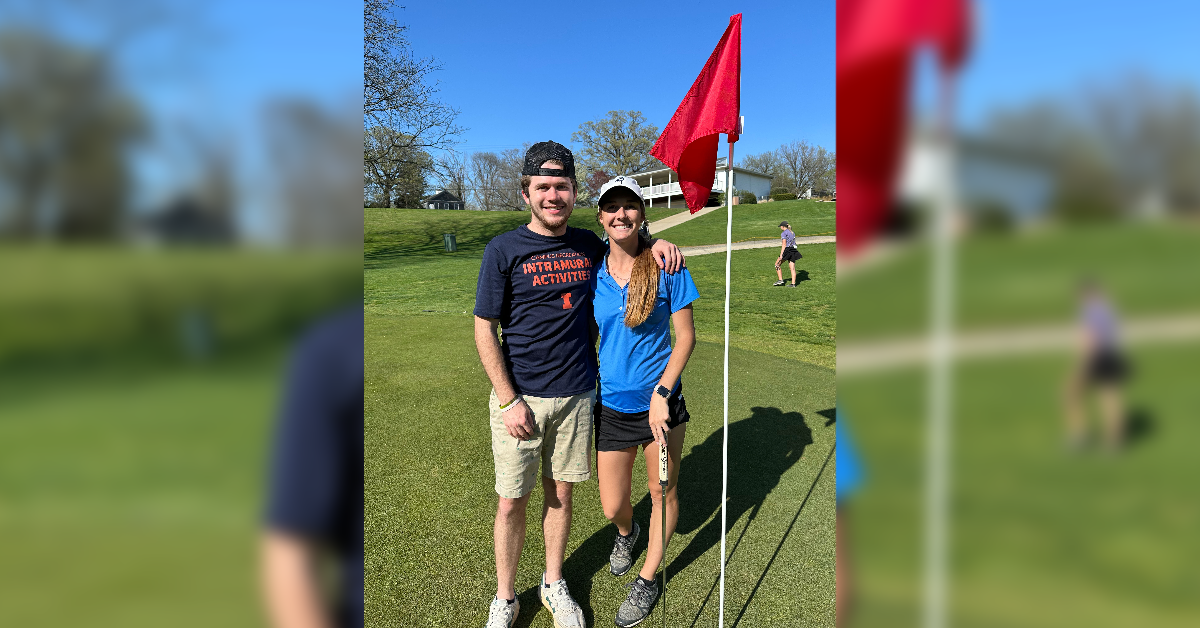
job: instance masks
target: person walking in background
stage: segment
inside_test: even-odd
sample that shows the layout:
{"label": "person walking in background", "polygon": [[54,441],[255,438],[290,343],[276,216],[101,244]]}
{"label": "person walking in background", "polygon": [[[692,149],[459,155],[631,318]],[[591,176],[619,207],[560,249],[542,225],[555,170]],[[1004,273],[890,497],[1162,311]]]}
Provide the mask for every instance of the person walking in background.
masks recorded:
{"label": "person walking in background", "polygon": [[1102,440],[1104,447],[1110,452],[1118,450],[1123,444],[1125,431],[1122,386],[1128,374],[1128,364],[1118,347],[1117,320],[1114,310],[1095,280],[1087,277],[1080,284],[1080,314],[1079,357],[1068,379],[1065,393],[1065,415],[1068,446],[1073,449],[1083,448],[1088,438],[1088,422],[1086,418],[1086,394],[1091,387],[1096,390],[1100,405]]}
{"label": "person walking in background", "polygon": [[[662,593],[655,579],[664,560],[664,548],[676,526],[680,508],[676,489],[685,431],[689,415],[683,397],[681,376],[696,343],[691,303],[700,296],[686,268],[670,276],[655,265],[648,240],[639,235],[646,216],[641,189],[631,178],[622,176],[609,181],[601,189],[597,219],[608,236],[610,247],[593,279],[595,286],[594,309],[599,335],[599,365],[600,393],[595,414],[597,461],[600,496],[605,516],[618,527],[610,557],[610,572],[620,577],[633,566],[632,550],[641,530],[633,515],[631,500],[633,466],[640,446],[645,460],[653,511],[649,523],[649,543],[643,567],[629,586],[629,595],[616,612],[615,623],[619,628],[634,626],[646,618]],[[658,481],[660,447],[668,448],[668,481],[665,491]],[[674,349],[671,345],[671,326],[677,338]]]}
{"label": "person walking in background", "polygon": [[775,265],[777,271],[778,281],[773,284],[775,286],[782,286],[786,283],[783,277],[782,270],[782,263],[786,260],[790,268],[791,278],[791,283],[787,286],[794,288],[796,285],[796,272],[795,261],[803,258],[796,247],[796,236],[791,230],[788,222],[782,221],[779,226],[781,229],[781,249]]}

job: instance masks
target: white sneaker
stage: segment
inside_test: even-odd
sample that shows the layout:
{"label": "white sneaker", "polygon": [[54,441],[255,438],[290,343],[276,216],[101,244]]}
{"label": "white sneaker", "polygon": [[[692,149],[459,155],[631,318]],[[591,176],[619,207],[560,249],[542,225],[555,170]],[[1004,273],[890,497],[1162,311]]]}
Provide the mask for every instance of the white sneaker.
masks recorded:
{"label": "white sneaker", "polygon": [[512,628],[515,622],[520,609],[520,604],[518,599],[514,599],[513,603],[509,604],[506,600],[502,600],[494,597],[489,610],[489,617],[485,628]]}
{"label": "white sneaker", "polygon": [[545,581],[545,573],[543,573],[541,585],[539,587],[539,595],[544,606],[550,611],[553,618],[555,628],[586,628],[584,617],[581,609],[571,596],[568,590],[564,578],[549,584],[549,587]]}

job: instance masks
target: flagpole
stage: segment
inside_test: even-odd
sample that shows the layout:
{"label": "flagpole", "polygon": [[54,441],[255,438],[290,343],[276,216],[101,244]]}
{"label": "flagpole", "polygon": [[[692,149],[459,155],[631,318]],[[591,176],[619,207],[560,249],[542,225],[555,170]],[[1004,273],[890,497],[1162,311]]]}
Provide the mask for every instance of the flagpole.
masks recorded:
{"label": "flagpole", "polygon": [[723,628],[724,593],[726,557],[726,515],[728,472],[729,386],[729,321],[731,274],[733,183],[732,168],[734,143],[731,138],[728,144],[728,152],[726,172],[727,236],[725,276],[724,331],[723,404],[722,477],[721,510],[721,554],[719,608],[719,628]]}
{"label": "flagpole", "polygon": [[936,137],[941,169],[935,202],[932,239],[930,309],[930,371],[927,394],[928,414],[927,438],[925,525],[925,593],[922,627],[927,628],[943,628],[946,624],[947,600],[947,549],[949,541],[949,513],[952,380],[952,347],[955,257],[952,221],[955,201],[952,128],[953,79],[951,71],[943,69],[940,75],[940,107]]}

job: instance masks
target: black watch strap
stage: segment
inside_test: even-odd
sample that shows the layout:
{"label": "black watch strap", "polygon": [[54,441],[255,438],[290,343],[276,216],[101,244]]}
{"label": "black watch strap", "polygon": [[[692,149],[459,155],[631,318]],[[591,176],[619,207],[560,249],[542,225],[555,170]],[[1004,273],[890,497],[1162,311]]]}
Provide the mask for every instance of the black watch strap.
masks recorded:
{"label": "black watch strap", "polygon": [[659,385],[655,392],[664,398],[669,398],[672,392],[667,388],[665,386]]}

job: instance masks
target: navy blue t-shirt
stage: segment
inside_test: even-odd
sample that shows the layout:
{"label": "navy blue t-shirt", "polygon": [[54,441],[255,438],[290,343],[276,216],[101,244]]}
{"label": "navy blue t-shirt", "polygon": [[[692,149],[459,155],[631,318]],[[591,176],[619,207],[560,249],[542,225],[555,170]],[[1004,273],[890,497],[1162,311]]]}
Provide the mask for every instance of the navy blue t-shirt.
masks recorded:
{"label": "navy blue t-shirt", "polygon": [[606,247],[595,234],[588,230],[569,227],[565,235],[558,237],[540,235],[523,226],[493,238],[486,247],[479,276],[474,314],[482,318],[499,319],[503,332],[503,354],[518,393],[541,397],[566,397],[593,390],[596,382],[596,358],[590,335],[590,324],[593,318],[590,281]]}
{"label": "navy blue t-shirt", "polygon": [[348,628],[364,625],[364,426],[363,309],[357,305],[315,326],[301,341],[293,357],[275,437],[266,519],[267,527],[317,541],[334,549],[342,569],[342,587],[336,609],[337,625]]}

